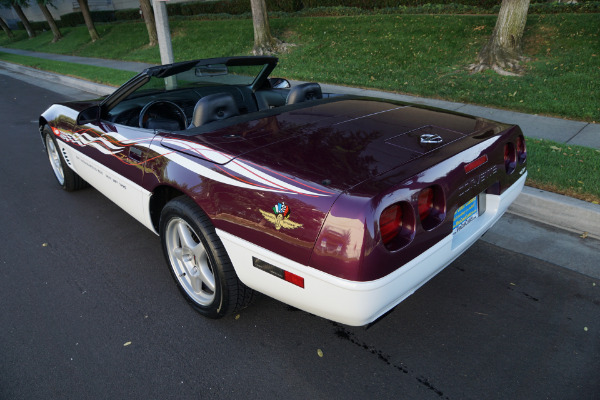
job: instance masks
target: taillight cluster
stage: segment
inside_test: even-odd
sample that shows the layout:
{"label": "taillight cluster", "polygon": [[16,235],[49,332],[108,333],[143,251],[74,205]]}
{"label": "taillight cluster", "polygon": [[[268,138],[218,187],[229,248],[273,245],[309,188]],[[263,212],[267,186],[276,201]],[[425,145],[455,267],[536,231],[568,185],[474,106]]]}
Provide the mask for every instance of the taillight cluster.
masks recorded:
{"label": "taillight cluster", "polygon": [[416,210],[409,202],[405,201],[399,202],[387,207],[381,214],[379,220],[379,225],[382,242],[388,250],[396,250],[401,248],[411,242],[415,234],[417,216],[424,230],[430,230],[441,224],[445,217],[446,204],[444,192],[438,185],[433,185],[425,188],[420,191],[417,198]]}
{"label": "taillight cluster", "polygon": [[519,135],[517,139],[516,146],[511,142],[506,143],[504,149],[504,161],[506,173],[509,174],[513,173],[516,168],[518,162],[520,164],[525,163],[527,156],[525,140],[523,135]]}
{"label": "taillight cluster", "polygon": [[379,224],[382,241],[387,248],[391,250],[395,250],[403,247],[411,241],[414,236],[415,228],[415,215],[412,207],[408,202],[402,201],[387,207],[380,215]]}

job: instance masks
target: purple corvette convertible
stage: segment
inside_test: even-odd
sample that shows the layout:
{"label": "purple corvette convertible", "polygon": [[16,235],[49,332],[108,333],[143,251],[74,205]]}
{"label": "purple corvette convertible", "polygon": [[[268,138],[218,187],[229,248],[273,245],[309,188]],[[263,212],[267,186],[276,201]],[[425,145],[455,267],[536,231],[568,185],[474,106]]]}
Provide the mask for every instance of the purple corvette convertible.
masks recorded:
{"label": "purple corvette convertible", "polygon": [[272,57],[236,57],[191,61],[150,68],[137,75],[105,99],[52,105],[39,119],[40,131],[54,175],[65,190],[72,191],[90,184],[159,236],[175,282],[191,305],[203,315],[216,319],[247,306],[256,291],[311,313],[349,325],[362,325],[372,322],[398,304],[464,252],[496,222],[521,191],[527,174],[525,141],[520,127],[397,101],[322,93],[316,82],[290,87],[287,81],[268,78],[278,61]]}

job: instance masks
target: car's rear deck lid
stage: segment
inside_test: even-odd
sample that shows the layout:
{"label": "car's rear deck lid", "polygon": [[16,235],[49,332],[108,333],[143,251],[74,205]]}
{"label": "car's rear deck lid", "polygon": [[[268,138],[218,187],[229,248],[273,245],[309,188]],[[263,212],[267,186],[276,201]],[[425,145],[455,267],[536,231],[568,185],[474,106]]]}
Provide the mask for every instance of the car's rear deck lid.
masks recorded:
{"label": "car's rear deck lid", "polygon": [[[463,139],[472,133],[490,127],[491,122],[461,115],[400,104],[369,99],[345,99],[290,110],[279,114],[273,113],[261,119],[247,120],[229,127],[187,138],[186,146],[174,148],[168,139],[163,140],[164,146],[222,164],[239,157],[274,170],[283,172],[305,180],[316,182],[330,182],[331,188],[344,190],[365,180],[417,159],[433,151],[442,151],[445,146]],[[475,143],[465,143],[467,147]]]}

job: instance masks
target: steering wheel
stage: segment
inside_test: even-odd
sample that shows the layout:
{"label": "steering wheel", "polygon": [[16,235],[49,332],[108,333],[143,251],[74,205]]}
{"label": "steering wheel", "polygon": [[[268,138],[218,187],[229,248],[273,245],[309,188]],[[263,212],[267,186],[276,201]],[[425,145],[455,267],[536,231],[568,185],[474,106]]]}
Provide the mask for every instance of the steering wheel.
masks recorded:
{"label": "steering wheel", "polygon": [[184,130],[187,126],[187,118],[182,108],[173,102],[165,100],[156,100],[148,103],[141,110],[139,117],[139,127],[146,129],[156,129],[179,130]]}

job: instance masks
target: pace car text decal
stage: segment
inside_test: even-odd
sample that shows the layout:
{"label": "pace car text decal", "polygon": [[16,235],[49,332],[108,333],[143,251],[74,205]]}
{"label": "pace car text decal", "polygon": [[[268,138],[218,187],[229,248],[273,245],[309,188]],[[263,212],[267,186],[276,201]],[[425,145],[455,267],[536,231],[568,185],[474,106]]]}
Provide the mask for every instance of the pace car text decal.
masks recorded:
{"label": "pace car text decal", "polygon": [[[113,131],[108,135],[97,136],[96,132],[86,129],[72,132],[52,127],[54,134],[66,142],[79,147],[91,147],[107,155],[111,155],[127,165],[141,165],[158,158],[164,157],[187,169],[207,178],[226,184],[238,187],[279,193],[303,195],[312,197],[329,196],[335,193],[310,186],[291,178],[251,162],[239,160],[233,156],[194,142],[175,138],[165,138],[161,141],[171,148],[166,148],[160,145],[151,143],[153,138],[128,139]],[[158,154],[154,157],[137,162],[123,155],[124,150],[134,145],[140,147],[144,147]],[[214,163],[217,170],[210,168],[183,155],[182,152],[195,155]]]}

